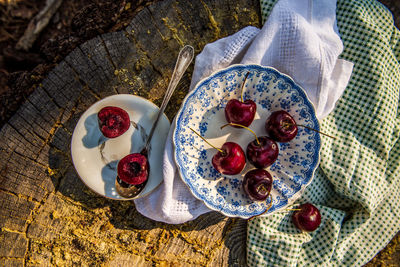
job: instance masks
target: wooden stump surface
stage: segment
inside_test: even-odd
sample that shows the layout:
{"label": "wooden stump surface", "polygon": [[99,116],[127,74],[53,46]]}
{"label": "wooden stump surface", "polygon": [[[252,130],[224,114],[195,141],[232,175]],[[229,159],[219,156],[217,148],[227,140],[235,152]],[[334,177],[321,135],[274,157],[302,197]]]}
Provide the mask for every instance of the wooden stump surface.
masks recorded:
{"label": "wooden stump surface", "polygon": [[[75,126],[82,113],[95,102],[109,95],[124,93],[139,95],[160,105],[171,75],[179,49],[186,44],[194,45],[197,55],[206,44],[234,33],[247,25],[260,27],[259,0],[217,0],[183,1],[165,0],[153,4],[140,11],[125,30],[101,35],[79,46],[51,71],[25,103],[0,131],[0,266],[63,266],[80,265],[133,266],[188,266],[241,266],[245,265],[246,220],[227,218],[215,212],[208,213],[191,222],[179,225],[169,225],[153,221],[139,214],[131,202],[109,200],[95,194],[80,181],[72,164],[70,152],[70,141]],[[166,111],[169,118],[173,118],[188,90],[193,69],[192,63],[174,94]]]}

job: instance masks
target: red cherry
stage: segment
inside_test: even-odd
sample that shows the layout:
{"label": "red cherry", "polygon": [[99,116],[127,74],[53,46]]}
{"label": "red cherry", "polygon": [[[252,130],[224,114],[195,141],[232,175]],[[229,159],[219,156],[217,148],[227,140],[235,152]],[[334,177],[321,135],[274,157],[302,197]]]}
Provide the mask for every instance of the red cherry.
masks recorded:
{"label": "red cherry", "polygon": [[[240,124],[247,127],[251,124],[254,119],[256,111],[256,103],[252,100],[247,100],[243,102],[240,101],[236,99],[232,99],[230,100],[229,100],[225,108],[225,114],[226,120],[230,123]],[[236,127],[238,126],[233,126]]]}
{"label": "red cherry", "polygon": [[[229,100],[225,108],[225,117],[228,123],[239,124],[247,127],[251,124],[254,119],[257,107],[255,102],[251,99],[244,101],[243,96],[243,88],[249,74],[248,71],[244,78],[241,88],[241,100],[233,99]],[[234,127],[238,127],[239,126],[231,125]]]}
{"label": "red cherry", "polygon": [[101,109],[98,113],[98,118],[99,126],[100,130],[105,137],[110,138],[114,138],[119,136],[126,132],[129,128],[130,124],[130,119],[128,113],[124,110],[118,107],[108,106]]}
{"label": "red cherry", "polygon": [[126,156],[119,161],[117,168],[117,172],[119,179],[128,184],[138,185],[143,183],[147,180],[149,172],[149,166],[148,161],[146,156],[139,153],[134,153]]}
{"label": "red cherry", "polygon": [[221,148],[218,148],[209,142],[197,132],[191,128],[189,129],[194,132],[198,136],[209,145],[219,151],[212,157],[212,164],[215,169],[219,172],[223,174],[230,175],[236,175],[242,171],[246,163],[246,159],[245,154],[242,148],[237,143],[231,142],[227,142],[223,144]]}
{"label": "red cherry", "polygon": [[243,184],[243,188],[247,195],[253,200],[257,201],[261,201],[266,199],[270,193],[272,186],[273,180],[271,174],[267,171],[263,169],[254,169],[246,173],[244,177]]}
{"label": "red cherry", "polygon": [[313,205],[309,203],[306,203],[301,205],[297,208],[301,210],[299,210],[295,211],[292,216],[292,220],[296,227],[302,231],[307,232],[311,232],[317,229],[321,222],[321,215],[318,209]]}
{"label": "red cherry", "polygon": [[220,150],[213,156],[212,160],[212,164],[215,169],[219,172],[223,174],[230,175],[235,175],[241,172],[244,167],[246,162],[245,158],[245,154],[243,150],[237,143],[231,142],[227,142],[222,145]]}
{"label": "red cherry", "polygon": [[276,142],[270,138],[266,136],[258,137],[258,143],[256,139],[249,143],[246,150],[246,155],[248,160],[252,164],[257,168],[265,168],[273,164],[276,160],[278,156],[279,152],[279,148]]}
{"label": "red cherry", "polygon": [[279,110],[272,113],[266,122],[265,127],[267,132],[271,138],[278,142],[288,142],[296,137],[298,130],[297,125],[295,121],[291,115],[287,112],[283,110]]}

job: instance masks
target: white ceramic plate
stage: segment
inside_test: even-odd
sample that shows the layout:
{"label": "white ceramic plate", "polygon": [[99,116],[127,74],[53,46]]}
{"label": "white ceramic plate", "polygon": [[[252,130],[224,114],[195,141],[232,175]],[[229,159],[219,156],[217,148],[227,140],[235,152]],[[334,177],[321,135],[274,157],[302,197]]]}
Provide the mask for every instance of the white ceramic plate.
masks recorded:
{"label": "white ceramic plate", "polygon": [[[118,160],[131,153],[140,152],[144,146],[145,140],[153,124],[159,109],[155,104],[141,97],[125,94],[120,94],[107,97],[93,104],[88,110],[83,113],[76,126],[72,137],[71,146],[71,151],[73,163],[78,174],[84,184],[97,193],[105,197],[118,200],[129,200],[118,195],[115,188],[116,168]],[[142,197],[148,194],[156,188],[162,182],[162,165],[164,146],[170,126],[168,118],[163,114],[159,121],[151,142],[149,154],[150,174],[149,179],[144,189],[136,198]],[[111,139],[105,138],[101,133],[98,126],[97,114],[104,106],[117,106],[127,111],[130,117],[131,123],[129,130],[119,137]]]}
{"label": "white ceramic plate", "polygon": [[[254,168],[248,161],[245,168],[240,175],[228,176],[218,173],[211,164],[211,160],[216,151],[193,133],[189,128],[193,128],[215,146],[221,147],[224,142],[229,141],[238,143],[246,151],[247,144],[255,139],[249,131],[240,128],[226,127],[222,131],[219,127],[227,123],[224,114],[224,108],[229,99],[233,98],[240,99],[240,90],[245,74],[249,72],[244,91],[244,99],[253,99],[257,105],[257,111],[255,119],[249,127],[260,136],[267,135],[264,126],[266,120],[271,113],[278,110],[286,110],[293,116],[297,123],[319,130],[319,123],[315,116],[314,108],[303,90],[288,76],[283,74],[272,68],[255,65],[235,65],[217,72],[199,82],[194,89],[187,95],[177,116],[173,137],[175,148],[175,159],[182,179],[188,186],[194,196],[201,200],[211,209],[219,211],[227,216],[247,218],[260,214],[266,210],[270,200],[259,202],[254,202],[249,199],[242,189],[242,181],[245,173]],[[311,181],[315,170],[319,162],[320,138],[319,133],[299,127],[297,136],[288,143],[279,143],[279,155],[274,164],[267,168],[274,180],[271,194],[273,201],[268,214],[283,208],[295,201]]]}

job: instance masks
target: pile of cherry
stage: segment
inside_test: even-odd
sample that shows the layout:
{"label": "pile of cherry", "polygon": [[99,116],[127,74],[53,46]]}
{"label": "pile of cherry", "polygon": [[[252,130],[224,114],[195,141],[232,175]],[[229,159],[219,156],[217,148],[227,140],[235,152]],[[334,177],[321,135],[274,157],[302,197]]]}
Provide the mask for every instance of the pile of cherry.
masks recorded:
{"label": "pile of cherry", "polygon": [[[298,125],[292,116],[287,112],[283,110],[279,110],[272,113],[266,120],[265,125],[265,129],[268,136],[263,136],[259,137],[249,128],[255,117],[257,105],[252,99],[243,100],[243,87],[249,73],[247,73],[242,84],[241,93],[241,100],[234,99],[230,99],[226,105],[224,110],[226,119],[228,123],[221,127],[231,126],[237,128],[245,128],[254,134],[255,139],[248,144],[245,153],[239,144],[232,142],[226,142],[219,148],[214,146],[192,129],[190,129],[211,146],[218,150],[216,154],[212,157],[212,164],[215,169],[222,174],[229,175],[235,175],[241,173],[246,164],[246,158],[255,168],[247,172],[244,176],[242,185],[244,191],[249,198],[254,201],[264,201],[269,197],[272,189],[273,179],[270,173],[265,169],[273,164],[279,156],[279,147],[277,142],[289,142],[296,137],[298,130]],[[313,204],[307,203],[298,207],[295,211],[292,216],[293,221],[296,227],[303,231],[314,231],[319,225],[321,221],[321,216],[319,211]],[[271,198],[270,206],[264,213],[272,206],[272,200]]]}

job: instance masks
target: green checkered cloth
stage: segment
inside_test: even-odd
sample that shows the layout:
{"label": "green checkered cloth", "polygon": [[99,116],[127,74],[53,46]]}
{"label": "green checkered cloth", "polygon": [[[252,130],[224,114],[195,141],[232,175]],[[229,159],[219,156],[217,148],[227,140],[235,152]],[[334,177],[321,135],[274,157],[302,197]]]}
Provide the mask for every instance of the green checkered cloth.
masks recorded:
{"label": "green checkered cloth", "polygon": [[[293,206],[306,202],[314,203],[320,210],[322,215],[322,223],[316,231],[311,233],[302,233],[295,228],[291,220],[292,211],[280,212],[265,218],[254,219],[248,223],[247,258],[249,266],[360,266],[371,260],[395,235],[400,229],[400,117],[398,112],[400,84],[400,32],[394,25],[391,13],[382,4],[372,0],[337,0],[337,23],[344,47],[341,57],[354,63],[352,76],[346,89],[333,112],[321,122],[321,130],[338,138],[336,140],[322,136],[321,160],[313,181],[302,196]],[[265,21],[271,11],[276,1],[261,0],[262,13]]]}

